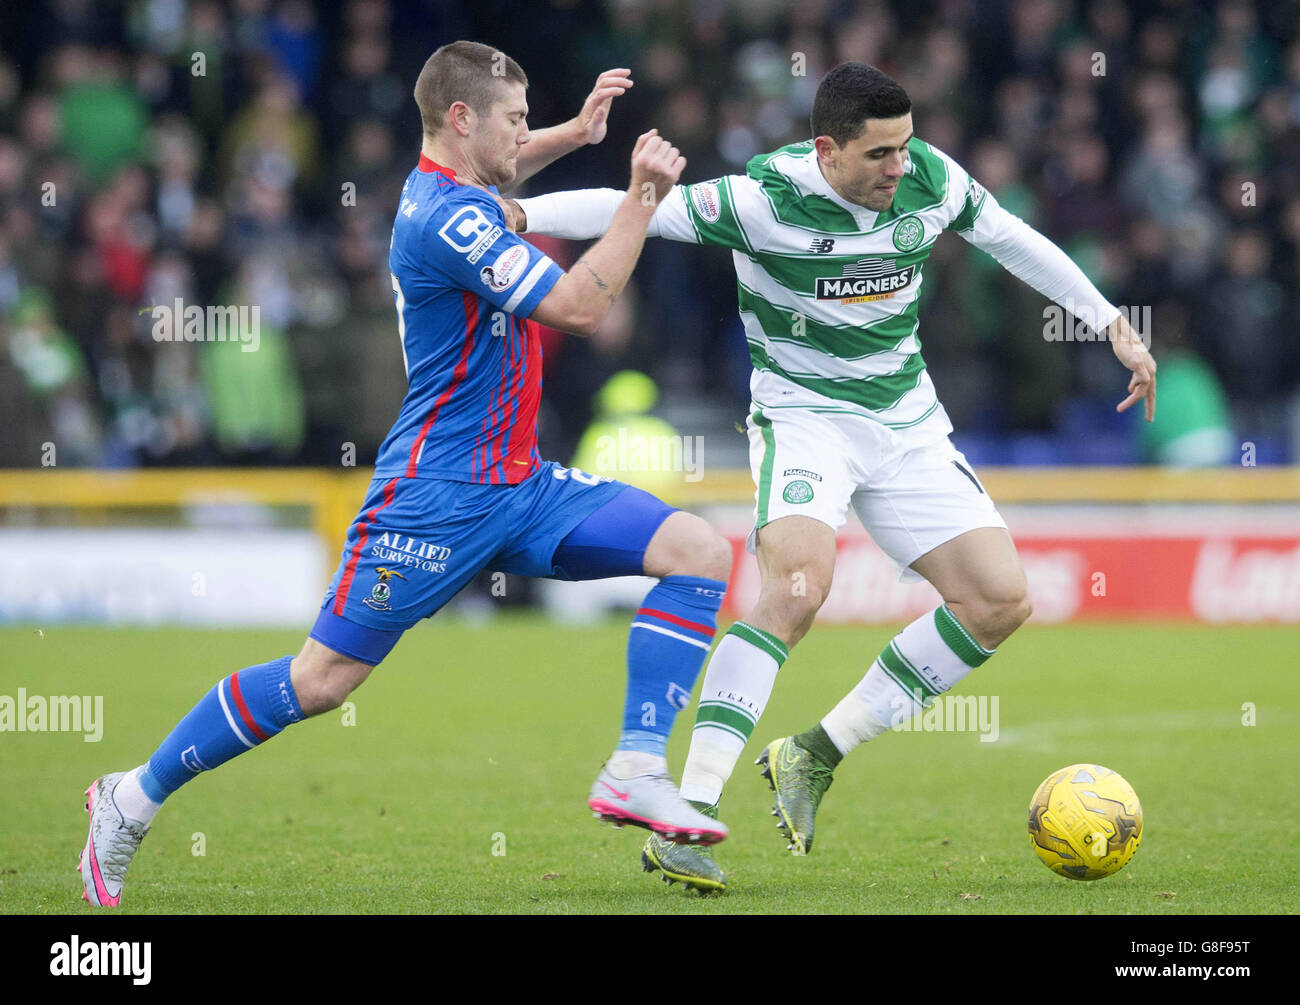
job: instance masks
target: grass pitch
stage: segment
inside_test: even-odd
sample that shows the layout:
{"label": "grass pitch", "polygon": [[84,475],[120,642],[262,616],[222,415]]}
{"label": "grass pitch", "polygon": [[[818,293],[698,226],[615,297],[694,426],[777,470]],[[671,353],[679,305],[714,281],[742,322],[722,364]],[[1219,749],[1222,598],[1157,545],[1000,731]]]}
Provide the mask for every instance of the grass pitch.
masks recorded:
{"label": "grass pitch", "polygon": [[[769,816],[770,794],[751,762],[770,739],[809,727],[853,685],[896,628],[818,626],[797,649],[778,679],[772,701],[725,794],[721,811],[733,834],[716,852],[730,879],[726,895],[705,900],[639,872],[643,831],[598,825],[584,805],[588,787],[616,738],[623,688],[626,620],[568,629],[538,616],[509,616],[480,627],[440,618],[414,629],[354,697],[353,725],[342,710],[311,720],[183,788],[159,815],[128,876],[121,911],[134,913],[599,912],[672,914],[865,912],[954,913],[1268,913],[1293,911],[1299,875],[1293,852],[1300,808],[1300,630],[1288,627],[1026,626],[962,684],[958,693],[998,697],[999,739],[982,743],[977,732],[910,732],[885,735],[846,758],[822,806],[812,856],[793,859]],[[87,831],[82,792],[96,775],[137,765],[219,676],[299,648],[300,632],[20,628],[0,628],[0,695],[104,695],[104,734],[96,744],[75,733],[0,733],[0,912],[87,913],[74,866]],[[1146,829],[1136,858],[1117,876],[1091,883],[1067,881],[1044,869],[1030,848],[1025,815],[1035,786],[1053,769],[1079,761],[1096,761],[1123,773],[1142,798]],[[669,757],[679,778],[694,708],[679,717]]]}

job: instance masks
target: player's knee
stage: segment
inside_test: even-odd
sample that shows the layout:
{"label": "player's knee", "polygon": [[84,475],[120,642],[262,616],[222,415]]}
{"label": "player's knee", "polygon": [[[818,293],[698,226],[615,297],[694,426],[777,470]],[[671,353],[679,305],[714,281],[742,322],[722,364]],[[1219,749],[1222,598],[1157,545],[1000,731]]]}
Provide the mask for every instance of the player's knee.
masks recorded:
{"label": "player's knee", "polygon": [[819,610],[829,594],[833,572],[833,566],[823,568],[821,563],[812,562],[782,567],[773,574],[765,577],[763,587],[772,597],[773,601],[784,601],[791,611],[810,618]]}
{"label": "player's knee", "polygon": [[792,615],[797,621],[810,624],[825,601],[829,591],[829,585],[817,579],[803,581],[799,579],[799,574],[794,574],[789,584],[789,605]]}
{"label": "player's knee", "polygon": [[1016,591],[1014,597],[1004,601],[1002,605],[1002,614],[1008,635],[1026,622],[1032,614],[1033,609],[1032,600],[1026,586]]}
{"label": "player's knee", "polygon": [[733,552],[731,543],[719,533],[709,527],[708,534],[701,543],[701,550],[699,555],[700,571],[693,574],[727,583],[729,581],[733,562]]}
{"label": "player's knee", "polygon": [[320,675],[312,678],[309,697],[310,711],[307,703],[303,703],[304,712],[309,715],[323,713],[340,707],[351,693],[362,683],[369,672],[369,668],[355,663],[353,668]]}
{"label": "player's knee", "polygon": [[714,579],[725,583],[729,580],[732,563],[732,548],[731,543],[701,518],[687,514],[692,519],[679,521],[663,563],[668,567],[663,575],[683,575]]}
{"label": "player's knee", "polygon": [[1026,622],[1032,613],[1033,607],[1027,588],[1022,586],[990,596],[981,597],[975,604],[970,605],[972,623],[968,628],[983,645],[993,649]]}
{"label": "player's knee", "polygon": [[300,654],[291,664],[291,678],[296,696],[305,716],[312,716],[338,708],[355,689],[366,679],[373,667],[325,649],[324,653]]}
{"label": "player's knee", "polygon": [[763,606],[768,619],[781,624],[778,633],[791,647],[808,632],[829,592],[830,579],[806,570],[793,570],[788,573],[766,579],[763,584]]}

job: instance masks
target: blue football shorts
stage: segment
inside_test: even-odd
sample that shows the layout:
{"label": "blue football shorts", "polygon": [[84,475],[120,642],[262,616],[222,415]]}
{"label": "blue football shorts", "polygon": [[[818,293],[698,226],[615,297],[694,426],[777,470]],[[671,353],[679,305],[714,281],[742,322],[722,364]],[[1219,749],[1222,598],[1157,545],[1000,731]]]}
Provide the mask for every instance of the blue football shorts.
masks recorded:
{"label": "blue football shorts", "polygon": [[334,651],[373,666],[382,661],[406,629],[437,612],[483,569],[530,577],[578,580],[643,574],[644,552],[659,525],[675,510],[651,494],[626,484],[546,461],[531,477],[513,486],[398,477],[373,479],[356,519],[350,526],[340,562],[310,636]]}

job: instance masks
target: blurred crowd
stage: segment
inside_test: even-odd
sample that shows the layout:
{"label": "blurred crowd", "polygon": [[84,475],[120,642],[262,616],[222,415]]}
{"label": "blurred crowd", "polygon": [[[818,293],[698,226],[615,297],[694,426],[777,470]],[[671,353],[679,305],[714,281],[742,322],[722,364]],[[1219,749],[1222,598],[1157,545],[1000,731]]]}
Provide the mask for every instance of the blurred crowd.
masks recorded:
{"label": "blurred crowd", "polygon": [[[940,241],[927,268],[920,331],[931,372],[967,453],[977,463],[1229,462],[1247,442],[1257,464],[1300,461],[1300,5],[1294,0],[896,0],[480,0],[458,3],[429,0],[5,0],[0,22],[0,466],[35,467],[52,443],[60,465],[333,464],[371,461],[405,390],[386,253],[399,191],[419,152],[420,120],[410,92],[423,61],[439,44],[466,37],[502,47],[529,73],[533,129],[572,117],[602,68],[631,66],[637,85],[614,105],[608,139],[555,163],[522,191],[624,185],[633,137],[653,124],[684,150],[689,181],[742,171],[750,156],[808,137],[808,116],[820,75],[841,60],[869,61],[897,78],[912,96],[917,134],[959,160],[1008,208],[1060,244],[1151,340],[1171,397],[1166,433],[1142,432],[1134,414],[1114,414],[1128,377],[1104,344],[1045,339],[1044,299],[954,236]],[[611,374],[632,368],[653,376],[663,403],[708,401],[729,425],[745,413],[748,365],[729,253],[651,240],[620,307],[589,341],[547,333],[542,442],[546,456],[568,458],[591,418],[593,397]],[[259,306],[259,346],[157,340],[156,306],[184,303]],[[1169,437],[1195,433],[1196,449],[1170,450]],[[567,263],[577,249],[554,241],[547,249]]]}

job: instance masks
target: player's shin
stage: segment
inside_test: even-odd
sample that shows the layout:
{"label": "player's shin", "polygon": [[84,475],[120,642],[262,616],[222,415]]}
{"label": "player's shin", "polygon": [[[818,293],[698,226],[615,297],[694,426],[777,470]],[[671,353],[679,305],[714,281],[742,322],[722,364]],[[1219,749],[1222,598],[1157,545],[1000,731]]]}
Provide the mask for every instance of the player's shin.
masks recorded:
{"label": "player's shin", "polygon": [[719,580],[678,575],[663,578],[646,596],[633,620],[628,639],[627,660],[628,681],[621,736],[609,769],[621,776],[645,767],[647,757],[665,758],[667,740],[678,712],[686,707],[716,630],[716,616],[727,585]]}
{"label": "player's shin", "polygon": [[694,802],[715,805],[770,697],[778,671],[788,656],[787,647],[775,636],[743,622],[736,622],[719,643],[707,667],[681,788],[682,796]]}
{"label": "player's shin", "polygon": [[125,775],[114,794],[115,801],[128,817],[147,823],[168,796],[203,770],[210,770],[280,733],[286,726],[305,718],[290,680],[291,655],[241,670],[219,681],[172,730],[146,764]]}
{"label": "player's shin", "polygon": [[816,753],[833,768],[848,751],[891,728],[901,726],[964,678],[971,670],[983,664],[995,652],[981,647],[944,604],[905,627],[882,651],[858,685],[816,726],[795,738],[799,745]]}

